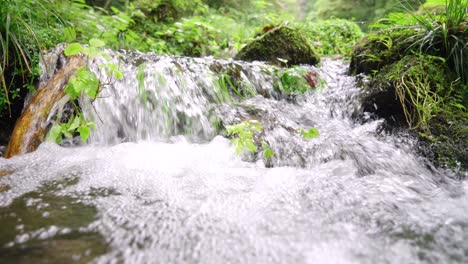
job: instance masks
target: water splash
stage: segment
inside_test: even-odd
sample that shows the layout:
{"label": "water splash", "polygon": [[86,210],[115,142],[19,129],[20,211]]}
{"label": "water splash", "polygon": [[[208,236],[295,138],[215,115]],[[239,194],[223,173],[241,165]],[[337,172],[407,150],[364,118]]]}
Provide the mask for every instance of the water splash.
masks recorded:
{"label": "water splash", "polygon": [[[10,175],[0,178],[0,184],[9,185],[10,191],[0,193],[0,207],[32,207],[40,219],[53,209],[39,204],[50,203],[47,197],[63,196],[67,207],[75,203],[96,209],[93,222],[78,220],[78,225],[52,223],[40,228],[21,229],[18,221],[13,237],[1,248],[22,249],[23,254],[34,260],[34,250],[40,242],[60,238],[60,230],[72,229],[78,232],[73,239],[100,249],[91,254],[95,263],[121,262],[130,263],[164,262],[180,263],[466,263],[468,259],[468,183],[453,180],[449,172],[435,170],[411,151],[411,140],[377,133],[380,121],[355,122],[354,117],[360,114],[359,92],[352,79],[344,74],[346,69],[341,61],[325,60],[320,71],[327,84],[323,90],[313,90],[302,96],[284,96],[275,91],[271,68],[264,65],[206,59],[175,58],[133,54],[125,58],[125,80],[110,86],[92,106],[82,101],[86,114],[97,121],[98,127],[89,146],[65,148],[49,143],[42,144],[36,152],[6,160],[0,158],[0,168],[8,170]],[[228,124],[251,118],[262,122],[264,130],[262,136],[275,151],[274,168],[266,168],[261,158],[255,156],[250,163],[237,156],[228,139],[218,136],[211,122],[213,116]],[[216,78],[223,67],[241,68],[246,85],[255,88],[257,95],[232,102],[219,95]],[[144,70],[147,101],[142,100],[138,88],[137,71],[142,62],[147,64]],[[312,140],[302,138],[296,129],[319,128],[320,137]],[[29,203],[21,197],[32,192],[42,193]],[[97,233],[104,238],[104,247],[88,236]],[[0,221],[7,218],[19,221],[18,216],[0,215]],[[85,254],[81,252],[75,259],[85,259]],[[56,188],[45,190],[52,182]],[[7,231],[0,226],[0,235]],[[76,253],[68,252],[70,259]]]}

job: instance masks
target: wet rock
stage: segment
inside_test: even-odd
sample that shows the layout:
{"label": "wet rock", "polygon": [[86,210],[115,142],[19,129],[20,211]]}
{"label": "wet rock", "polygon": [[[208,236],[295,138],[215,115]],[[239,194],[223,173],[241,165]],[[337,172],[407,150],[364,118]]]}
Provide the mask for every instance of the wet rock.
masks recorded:
{"label": "wet rock", "polygon": [[235,59],[247,61],[266,61],[280,65],[285,63],[282,61],[287,61],[287,66],[302,64],[316,65],[319,61],[319,57],[313,49],[312,45],[309,40],[302,36],[298,30],[285,26],[281,26],[270,30],[258,38],[252,41],[246,46],[236,55]]}
{"label": "wet rock", "polygon": [[404,126],[405,124],[403,109],[396,95],[394,86],[389,82],[384,82],[375,80],[371,80],[365,87],[365,91],[362,95],[362,107],[363,111],[367,113],[371,113],[379,118],[383,118],[391,125]]}
{"label": "wet rock", "polygon": [[461,178],[466,177],[468,169],[468,133],[464,132],[468,126],[468,119],[462,116],[452,115],[448,115],[444,113],[440,113],[430,121],[430,134],[421,134],[418,149],[422,154],[430,159],[438,166],[458,170]]}
{"label": "wet rock", "polygon": [[9,190],[10,190],[10,186],[2,184],[0,184],[0,193],[5,192]]}
{"label": "wet rock", "polygon": [[418,135],[420,143],[418,148],[421,153],[439,167],[458,168],[466,171],[468,167],[468,136],[465,132],[468,122],[462,111],[449,106],[455,104],[450,102],[458,96],[454,90],[449,71],[443,61],[436,57],[428,55],[408,55],[395,62],[381,68],[378,74],[366,85],[362,100],[364,111],[385,119],[388,130],[394,130],[400,128],[409,128]]}

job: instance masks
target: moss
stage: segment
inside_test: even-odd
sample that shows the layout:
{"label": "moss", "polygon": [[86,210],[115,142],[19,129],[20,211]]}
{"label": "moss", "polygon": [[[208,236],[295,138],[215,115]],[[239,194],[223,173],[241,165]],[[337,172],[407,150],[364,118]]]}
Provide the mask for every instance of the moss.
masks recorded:
{"label": "moss", "polygon": [[380,69],[379,73],[371,82],[364,97],[363,104],[364,111],[373,113],[385,119],[391,127],[400,126],[408,127],[417,133],[420,141],[419,148],[420,152],[440,167],[459,168],[466,171],[468,167],[468,130],[468,120],[466,110],[463,106],[468,104],[464,100],[462,87],[456,86],[451,82],[453,78],[444,60],[438,57],[421,54],[417,55],[408,55],[395,62]]}
{"label": "moss", "polygon": [[393,125],[407,125],[412,128],[419,129],[427,129],[429,120],[438,112],[439,108],[438,104],[443,103],[443,98],[449,95],[451,85],[447,78],[448,74],[444,63],[440,58],[428,55],[407,55],[400,60],[388,65],[384,66],[366,88],[363,104],[364,111],[373,113],[388,120]]}
{"label": "moss", "polygon": [[393,63],[399,60],[406,55],[410,49],[417,49],[417,47],[413,47],[415,31],[408,28],[394,28],[392,29],[387,29],[372,33],[357,43],[353,50],[353,54],[351,58],[350,71],[353,74],[358,74],[362,73],[366,74],[370,74],[380,70],[385,66]]}
{"label": "moss", "polygon": [[456,168],[460,169],[462,171],[468,171],[468,117],[466,113],[454,114],[448,111],[439,114],[430,121],[430,135],[425,137],[424,133],[420,135],[420,149],[421,153],[428,157],[439,167]]}
{"label": "moss", "polygon": [[286,60],[288,65],[310,64],[314,65],[318,63],[320,59],[313,49],[312,45],[309,40],[302,36],[298,30],[286,26],[282,26],[273,29],[251,42],[238,53],[235,58],[240,60],[251,61],[257,60],[260,61],[266,61],[274,63],[281,64],[281,60]]}

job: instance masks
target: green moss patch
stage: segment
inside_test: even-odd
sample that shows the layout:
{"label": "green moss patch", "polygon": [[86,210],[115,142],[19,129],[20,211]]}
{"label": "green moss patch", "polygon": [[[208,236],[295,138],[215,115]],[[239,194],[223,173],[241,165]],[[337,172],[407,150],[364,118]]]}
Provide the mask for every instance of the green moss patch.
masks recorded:
{"label": "green moss patch", "polygon": [[350,66],[350,72],[354,74],[358,74],[362,73],[366,74],[370,74],[380,70],[385,66],[393,63],[399,60],[412,49],[418,49],[412,46],[415,40],[414,35],[416,34],[414,30],[407,28],[394,28],[392,29],[387,29],[372,33],[360,41],[354,48]]}
{"label": "green moss patch", "polygon": [[282,64],[283,61],[287,61],[287,66],[305,64],[315,65],[320,61],[319,57],[314,50],[309,40],[301,35],[301,33],[297,30],[286,26],[282,26],[273,29],[251,42],[238,53],[235,58],[240,60],[249,61],[266,61],[278,64]]}

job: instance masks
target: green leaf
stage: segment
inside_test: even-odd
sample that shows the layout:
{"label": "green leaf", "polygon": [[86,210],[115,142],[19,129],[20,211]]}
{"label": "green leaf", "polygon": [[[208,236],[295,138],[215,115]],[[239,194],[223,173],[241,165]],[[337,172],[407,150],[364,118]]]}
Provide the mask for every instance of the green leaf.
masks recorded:
{"label": "green leaf", "polygon": [[308,130],[302,130],[301,128],[300,132],[303,138],[306,139],[313,139],[319,137],[319,130],[316,128],[312,128]]}
{"label": "green leaf", "polygon": [[105,53],[101,50],[95,47],[91,46],[87,48],[84,48],[83,53],[90,57],[96,57],[101,55]]}
{"label": "green leaf", "polygon": [[78,129],[78,131],[80,135],[82,141],[85,142],[87,141],[90,135],[91,131],[90,127],[86,126],[80,126]]}
{"label": "green leaf", "polygon": [[64,50],[65,57],[66,56],[72,56],[78,54],[84,50],[84,47],[79,43],[70,43]]}
{"label": "green leaf", "polygon": [[270,148],[266,148],[263,152],[264,157],[267,159],[271,159],[274,155],[275,154],[273,150]]}
{"label": "green leaf", "polygon": [[67,85],[64,90],[67,95],[69,95],[71,100],[74,100],[78,98],[80,94],[80,91],[77,91],[75,88],[74,84],[76,81],[76,77],[71,77]]}
{"label": "green leaf", "polygon": [[117,64],[113,63],[109,63],[102,65],[106,70],[108,74],[109,74],[115,77],[116,79],[121,80],[123,79],[123,72]]}
{"label": "green leaf", "polygon": [[99,39],[98,39],[92,38],[94,39],[90,39],[89,43],[91,47],[95,47],[96,48],[105,46],[105,42]]}
{"label": "green leaf", "polygon": [[72,138],[73,136],[73,134],[68,130],[62,130],[63,135],[67,138]]}
{"label": "green leaf", "polygon": [[62,141],[62,127],[60,124],[56,124],[52,126],[52,127],[49,131],[46,138],[46,141],[53,142],[60,144]]}
{"label": "green leaf", "polygon": [[257,148],[253,141],[254,140],[249,139],[251,140],[246,140],[245,142],[245,146],[250,152],[255,153],[257,150]]}
{"label": "green leaf", "polygon": [[77,36],[76,35],[76,31],[74,27],[66,27],[63,29],[64,41],[66,42],[70,42],[75,40]]}
{"label": "green leaf", "polygon": [[263,156],[267,159],[271,159],[275,154],[275,153],[268,144],[267,142],[263,141],[262,144],[263,149],[264,147]]}
{"label": "green leaf", "polygon": [[80,125],[80,119],[76,117],[71,118],[73,119],[69,119],[72,121],[70,125],[67,130],[71,132],[75,131]]}

